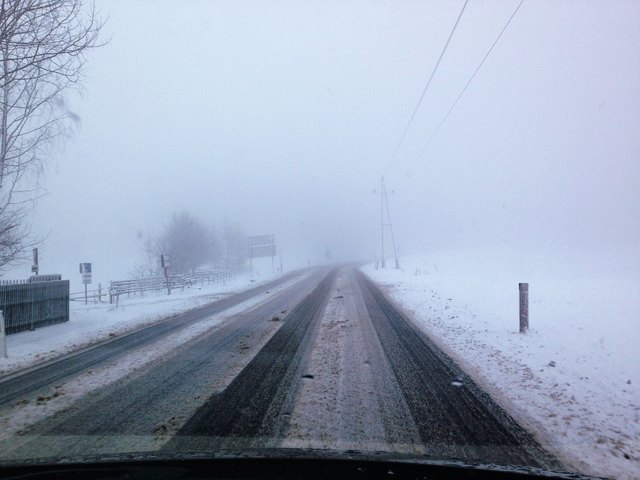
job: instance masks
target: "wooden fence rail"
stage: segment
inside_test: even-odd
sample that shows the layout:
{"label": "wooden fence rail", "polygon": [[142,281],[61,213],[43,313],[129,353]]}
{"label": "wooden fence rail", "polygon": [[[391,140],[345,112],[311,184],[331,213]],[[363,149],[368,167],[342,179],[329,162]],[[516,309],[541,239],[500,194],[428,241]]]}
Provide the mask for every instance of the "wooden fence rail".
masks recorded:
{"label": "wooden fence rail", "polygon": [[[86,299],[94,303],[103,303],[103,297],[106,299],[108,292],[102,288],[101,284],[98,284],[98,288],[94,289],[87,290],[86,295]],[[78,301],[85,302],[85,290],[81,291],[75,292],[70,293],[70,301]]]}
{"label": "wooden fence rail", "polygon": [[167,277],[159,276],[110,282],[109,293],[109,303],[114,303],[118,304],[120,295],[125,295],[129,296],[139,294],[144,296],[144,292],[169,290],[182,289],[199,284],[223,283],[227,281],[231,275],[229,271],[217,270],[208,270],[206,271],[199,271],[189,275],[175,275]]}

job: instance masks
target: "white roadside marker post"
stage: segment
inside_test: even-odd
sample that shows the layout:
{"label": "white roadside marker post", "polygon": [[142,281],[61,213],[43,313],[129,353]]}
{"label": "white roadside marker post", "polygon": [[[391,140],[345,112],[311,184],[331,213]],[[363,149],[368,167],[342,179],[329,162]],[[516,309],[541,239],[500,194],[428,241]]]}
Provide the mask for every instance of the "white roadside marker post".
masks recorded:
{"label": "white roadside marker post", "polygon": [[528,283],[519,283],[519,329],[520,333],[526,333],[529,327],[528,302]]}

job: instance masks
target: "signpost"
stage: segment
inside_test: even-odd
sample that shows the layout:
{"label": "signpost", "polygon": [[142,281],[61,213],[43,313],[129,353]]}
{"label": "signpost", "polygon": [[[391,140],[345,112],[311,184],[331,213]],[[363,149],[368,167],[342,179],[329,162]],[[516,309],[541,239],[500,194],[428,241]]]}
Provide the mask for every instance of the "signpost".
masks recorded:
{"label": "signpost", "polygon": [[39,271],[38,258],[38,250],[37,248],[33,248],[33,263],[31,269],[32,273],[36,274],[37,276]]}
{"label": "signpost", "polygon": [[87,285],[92,283],[92,263],[80,263],[80,272],[82,275],[82,281],[84,285],[85,293],[85,306],[87,303]]}
{"label": "signpost", "polygon": [[0,310],[0,349],[4,358],[8,357],[6,338],[5,323],[4,315],[2,310]]}
{"label": "signpost", "polygon": [[169,278],[169,268],[171,263],[170,260],[170,256],[165,254],[161,254],[160,258],[161,264],[165,278],[166,279],[168,295],[170,295],[171,292]]}

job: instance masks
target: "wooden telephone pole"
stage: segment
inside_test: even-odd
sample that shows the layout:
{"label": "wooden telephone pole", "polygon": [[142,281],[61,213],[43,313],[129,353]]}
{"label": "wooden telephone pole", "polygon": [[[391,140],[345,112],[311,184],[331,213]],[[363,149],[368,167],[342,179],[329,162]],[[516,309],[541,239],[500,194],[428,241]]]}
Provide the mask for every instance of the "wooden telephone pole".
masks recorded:
{"label": "wooden telephone pole", "polygon": [[[385,233],[385,226],[389,226],[395,263],[395,268],[399,269],[399,263],[390,215],[386,187],[385,189],[384,177],[381,177],[380,198],[380,209],[381,207],[380,215],[381,223],[380,221],[381,249],[380,253],[381,263],[381,268],[386,268],[385,259],[384,241]],[[375,189],[373,193],[377,194],[378,193]],[[387,217],[385,222],[385,212]]]}

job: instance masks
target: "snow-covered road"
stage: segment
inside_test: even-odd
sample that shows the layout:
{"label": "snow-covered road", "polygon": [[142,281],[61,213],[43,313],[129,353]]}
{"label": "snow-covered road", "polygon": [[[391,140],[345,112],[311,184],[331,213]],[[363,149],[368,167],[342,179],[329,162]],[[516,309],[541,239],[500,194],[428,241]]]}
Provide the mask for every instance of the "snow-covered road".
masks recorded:
{"label": "snow-covered road", "polygon": [[506,414],[386,300],[375,286],[351,267],[332,270],[312,293],[285,317],[284,324],[224,391],[208,399],[162,449],[166,451],[217,451],[222,449],[269,448],[322,448],[336,450],[383,451],[392,454],[418,453],[429,458],[455,458],[473,462],[488,462],[560,469],[562,465],[540,448],[533,439]]}
{"label": "snow-covered road", "polygon": [[106,341],[70,354],[0,378],[0,439],[8,437],[27,428],[30,424],[48,417],[70,406],[91,392],[130,377],[146,367],[173,354],[176,349],[185,348],[201,336],[213,333],[225,327],[237,314],[250,312],[286,291],[294,284],[299,283],[306,278],[306,274],[288,276],[188,311],[182,315],[146,325],[124,335],[111,337]]}
{"label": "snow-covered road", "polygon": [[418,455],[423,458],[456,459],[474,463],[496,463],[557,470],[565,468],[493,400],[369,280],[353,267],[318,269],[293,284],[283,284],[261,300],[248,298],[215,317],[202,318],[171,334],[119,357],[117,361],[51,386],[40,399],[29,396],[0,412],[5,432],[0,439],[0,452],[5,459],[96,455],[127,452],[182,452],[266,448],[350,450]]}

